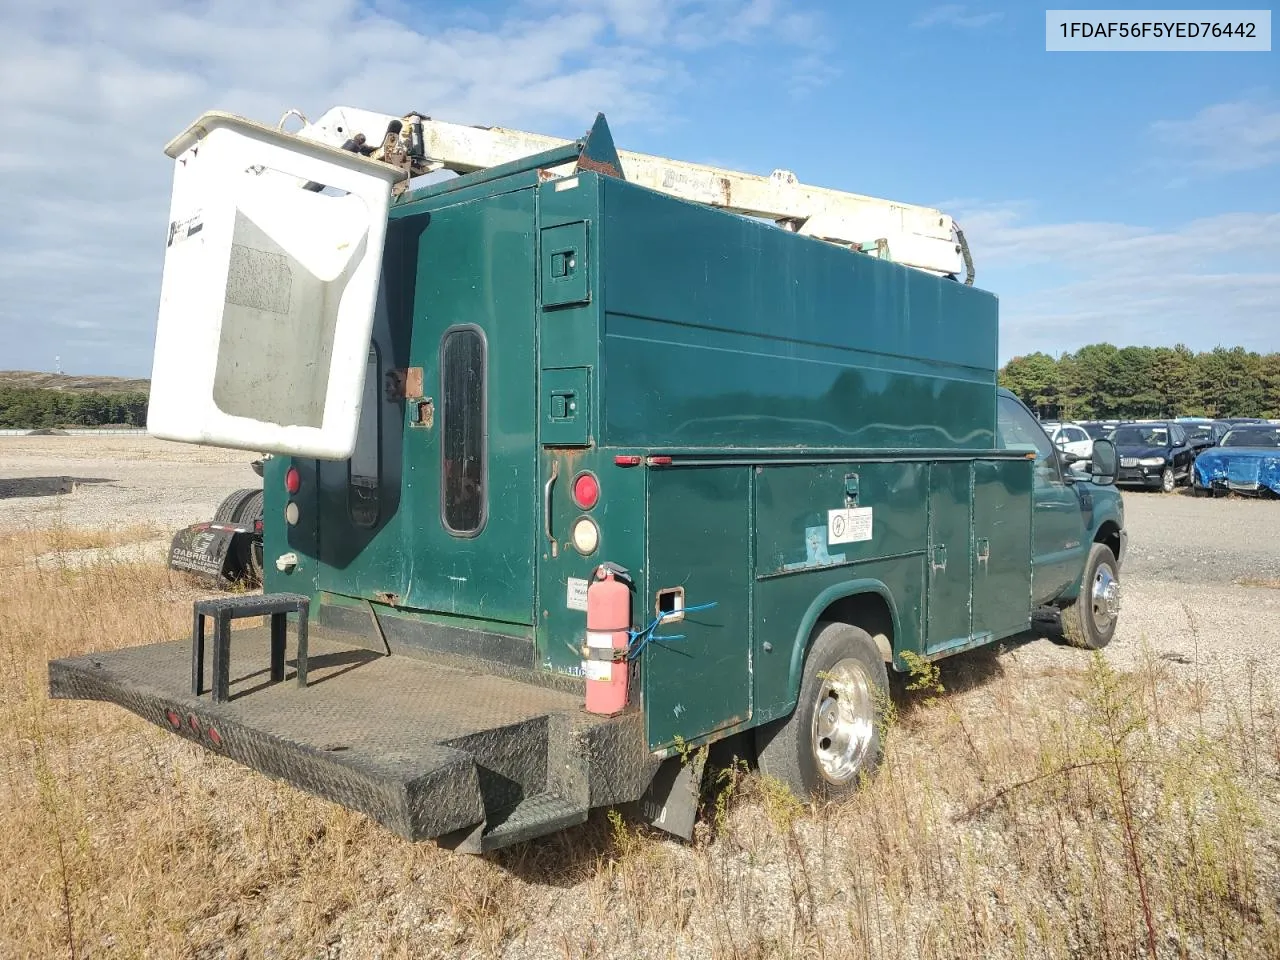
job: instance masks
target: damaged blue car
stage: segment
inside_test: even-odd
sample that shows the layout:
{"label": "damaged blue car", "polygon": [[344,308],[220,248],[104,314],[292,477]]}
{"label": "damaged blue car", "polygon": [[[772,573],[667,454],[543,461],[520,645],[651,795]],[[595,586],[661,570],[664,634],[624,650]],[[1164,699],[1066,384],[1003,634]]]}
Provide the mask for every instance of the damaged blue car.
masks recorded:
{"label": "damaged blue car", "polygon": [[1192,494],[1199,496],[1230,492],[1259,496],[1280,496],[1280,425],[1261,423],[1236,425],[1224,436],[1219,445],[1203,451],[1196,459],[1193,470]]}

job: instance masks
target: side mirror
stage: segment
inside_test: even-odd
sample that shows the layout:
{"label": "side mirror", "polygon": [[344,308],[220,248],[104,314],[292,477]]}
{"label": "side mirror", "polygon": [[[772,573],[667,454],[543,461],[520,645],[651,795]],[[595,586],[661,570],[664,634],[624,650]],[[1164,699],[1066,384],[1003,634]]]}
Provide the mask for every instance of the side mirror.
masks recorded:
{"label": "side mirror", "polygon": [[1107,439],[1098,439],[1094,443],[1091,461],[1091,478],[1093,482],[1102,485],[1114,483],[1117,471],[1117,453],[1114,443]]}

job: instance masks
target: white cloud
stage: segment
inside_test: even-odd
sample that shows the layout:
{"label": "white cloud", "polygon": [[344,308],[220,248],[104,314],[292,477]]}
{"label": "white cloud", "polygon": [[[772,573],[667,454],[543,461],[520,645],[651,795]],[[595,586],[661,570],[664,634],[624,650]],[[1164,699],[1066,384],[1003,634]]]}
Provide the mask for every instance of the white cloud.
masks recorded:
{"label": "white cloud", "polygon": [[1201,170],[1218,173],[1237,172],[1261,169],[1280,162],[1280,100],[1243,99],[1206,107],[1188,119],[1152,123],[1151,130],[1161,142],[1179,150],[1178,162],[1188,162]]}
{"label": "white cloud", "polygon": [[273,123],[291,106],[313,116],[340,102],[395,114],[414,108],[448,120],[522,127],[567,137],[580,135],[602,109],[616,132],[668,123],[691,79],[684,59],[718,47],[755,45],[771,63],[790,56],[807,83],[820,82],[811,59],[822,33],[809,14],[779,0],[518,0],[493,12],[425,13],[403,0],[207,0],[117,0],[110,4],[48,0],[41,4],[0,4],[0,28],[8,53],[0,62],[0,178],[7,208],[0,226],[0,345],[0,367],[49,367],[58,353],[66,369],[84,372],[149,372],[171,173],[162,145],[207,109],[223,109]]}
{"label": "white cloud", "polygon": [[939,206],[957,217],[974,254],[978,286],[995,292],[1001,300],[1001,359],[1039,349],[1053,354],[1103,340],[1117,344],[1172,345],[1181,341],[1196,350],[1238,345],[1261,351],[1280,351],[1280,213],[1231,213],[1189,221],[1165,230],[1116,222],[1034,223],[1023,205],[985,205],[952,200]]}
{"label": "white cloud", "polygon": [[997,11],[978,13],[968,13],[968,7],[958,4],[945,4],[925,10],[913,20],[911,26],[917,29],[921,29],[939,26],[947,26],[964,29],[976,29],[1001,20],[1005,14]]}

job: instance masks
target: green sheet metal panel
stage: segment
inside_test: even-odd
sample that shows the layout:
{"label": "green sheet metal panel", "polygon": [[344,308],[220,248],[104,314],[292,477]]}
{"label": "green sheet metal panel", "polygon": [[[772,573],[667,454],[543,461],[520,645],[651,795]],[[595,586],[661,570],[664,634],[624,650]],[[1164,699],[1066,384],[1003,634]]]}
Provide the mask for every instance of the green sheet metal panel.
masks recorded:
{"label": "green sheet metal panel", "polygon": [[539,436],[541,443],[548,446],[586,446],[590,444],[592,432],[590,381],[590,367],[573,367],[554,369],[543,369],[541,373]]}
{"label": "green sheet metal panel", "polygon": [[[867,461],[852,461],[836,464],[763,465],[757,468],[754,499],[756,534],[755,576],[761,577],[922,551],[925,539],[925,464],[914,462],[891,463]],[[832,543],[828,512],[847,507],[846,487],[851,477],[857,488],[856,507],[870,510],[871,539]]]}
{"label": "green sheet metal panel", "polygon": [[1029,629],[1031,618],[1031,567],[1032,463],[1026,460],[979,460],[974,463],[973,492],[973,523],[975,543],[975,562],[973,574],[973,632],[999,639]]}
{"label": "green sheet metal panel", "polygon": [[928,574],[926,651],[931,653],[966,644],[971,636],[973,551],[972,514],[972,463],[967,461],[930,463],[928,474],[929,491],[928,504],[929,543],[927,556]]}
{"label": "green sheet metal panel", "polygon": [[544,307],[584,303],[590,301],[590,266],[588,246],[588,225],[585,220],[548,227],[543,227],[540,232],[541,302]]}
{"label": "green sheet metal panel", "polygon": [[[538,592],[537,661],[542,670],[574,676],[582,675],[580,649],[585,637],[585,594],[594,570],[603,560],[622,565],[639,584],[644,574],[644,470],[616,468],[612,452],[602,452],[598,445],[598,300],[591,293],[600,289],[598,211],[600,176],[581,172],[574,177],[547,182],[538,188],[539,258],[539,310],[537,315],[539,450],[539,527],[536,547]],[[554,253],[575,252],[575,268],[585,285],[585,297],[566,296],[549,289],[558,279],[550,275],[562,268],[552,263]],[[594,474],[600,487],[599,503],[588,511],[578,508],[572,497],[573,482],[583,471]],[[587,557],[579,553],[572,544],[572,526],[584,516],[598,527],[599,547]],[[576,423],[557,422],[557,396],[571,391],[581,400]]]}
{"label": "green sheet metal panel", "polygon": [[924,570],[924,552],[922,548],[908,555],[758,578],[753,591],[754,651],[755,655],[753,723],[759,724],[788,715],[794,707],[813,626],[831,604],[855,594],[873,594],[884,597],[894,616],[895,648],[921,652]]}
{"label": "green sheet metal panel", "polygon": [[[891,596],[900,620],[899,646],[919,651],[922,566],[927,537],[928,463],[853,460],[834,464],[762,465],[756,468],[754,497],[756,602],[754,647],[756,667],[754,681],[758,708],[770,717],[783,715],[795,694],[792,655],[798,642],[796,635],[811,608],[825,591],[836,591],[822,606],[851,593],[876,592],[875,583]],[[870,509],[871,539],[832,543],[828,512],[845,508],[850,487],[856,490],[859,509]],[[813,610],[811,619],[816,619],[822,610]]]}
{"label": "green sheet metal panel", "polygon": [[637,618],[645,625],[654,618],[658,591],[683,587],[686,607],[715,601],[717,606],[663,626],[656,635],[683,636],[680,640],[650,642],[641,656],[643,696],[649,745],[654,749],[671,744],[677,736],[689,740],[749,721],[752,712],[751,589],[751,468],[746,466],[712,466],[646,470],[648,481],[648,587],[637,599]]}
{"label": "green sheet metal panel", "polygon": [[683,202],[606,178],[603,183],[602,230],[604,407],[602,429],[605,443],[687,447],[826,446],[890,449],[990,449],[994,443],[997,328],[997,302],[990,293],[722,212]]}
{"label": "green sheet metal panel", "polygon": [[[584,641],[586,625],[585,595],[595,567],[606,560],[624,567],[637,586],[633,593],[633,626],[644,614],[644,531],[645,469],[615,467],[612,452],[604,453],[596,449],[562,449],[544,448],[541,455],[544,475],[554,481],[540,489],[540,495],[546,495],[546,529],[540,528],[537,545],[539,614],[536,641],[539,667],[558,674],[581,676],[581,646]],[[585,557],[574,548],[570,535],[575,522],[586,516],[600,531],[597,551]],[[573,480],[584,471],[596,476],[600,492],[597,504],[588,510],[579,509],[572,497]]]}

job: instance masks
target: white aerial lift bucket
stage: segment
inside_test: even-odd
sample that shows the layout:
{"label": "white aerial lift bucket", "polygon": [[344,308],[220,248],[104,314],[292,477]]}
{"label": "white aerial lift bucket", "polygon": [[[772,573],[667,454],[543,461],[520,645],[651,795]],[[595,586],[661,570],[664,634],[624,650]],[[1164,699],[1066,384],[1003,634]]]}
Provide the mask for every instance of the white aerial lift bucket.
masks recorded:
{"label": "white aerial lift bucket", "polygon": [[272,453],[340,460],[351,456],[358,426],[392,184],[407,175],[399,168],[237,117],[217,112],[205,114],[165,148],[176,164],[162,283],[147,426],[150,434],[171,440]]}

